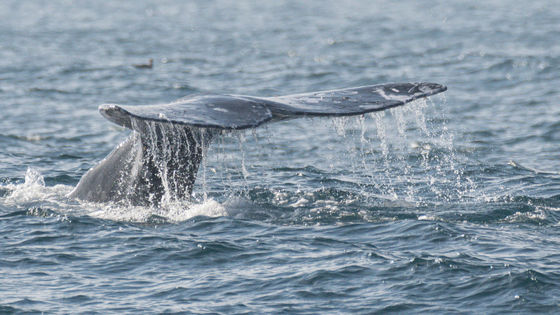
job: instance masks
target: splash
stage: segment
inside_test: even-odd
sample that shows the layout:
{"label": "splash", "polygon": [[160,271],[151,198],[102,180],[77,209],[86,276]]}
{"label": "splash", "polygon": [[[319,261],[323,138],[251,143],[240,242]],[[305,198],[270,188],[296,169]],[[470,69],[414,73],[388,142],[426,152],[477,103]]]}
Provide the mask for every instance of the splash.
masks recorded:
{"label": "splash", "polygon": [[[300,142],[298,134],[289,134],[283,140],[281,132],[258,132],[253,142],[243,134],[218,141],[222,149],[215,149],[211,156],[217,156],[224,153],[220,162],[211,167],[224,177],[222,192],[231,196],[232,190],[237,190],[237,194],[254,200],[253,190],[266,191],[257,195],[270,195],[262,202],[294,208],[312,208],[313,198],[302,197],[296,198],[300,191],[314,191],[331,187],[327,182],[333,181],[334,185],[344,186],[373,203],[378,202],[399,205],[405,204],[419,206],[452,202],[464,202],[474,194],[475,188],[473,181],[464,174],[462,163],[453,143],[453,133],[449,130],[443,112],[434,104],[422,99],[392,110],[353,117],[340,117],[330,119],[334,132],[323,132],[325,124],[323,119],[313,119],[315,125],[305,122],[306,131]],[[277,204],[275,196],[287,194],[291,196],[285,204]],[[267,158],[269,166],[248,173],[249,168],[262,163]],[[316,155],[312,154],[315,141],[309,139],[320,139],[322,147]],[[302,156],[303,163],[314,163],[308,166],[299,167],[296,155]],[[286,151],[299,150],[288,160],[284,159]],[[315,200],[318,206],[322,200]],[[235,149],[237,154],[230,154]],[[260,152],[256,155],[256,147]],[[295,149],[291,144],[298,145]]]}
{"label": "splash", "polygon": [[[371,218],[373,213],[363,210],[373,207],[415,207],[448,202],[460,202],[474,190],[469,178],[465,176],[453,144],[453,136],[435,105],[424,100],[418,100],[403,107],[356,117],[342,117],[331,120],[335,136],[323,119],[306,119],[301,125],[305,133],[289,133],[282,139],[282,133],[263,128],[256,130],[228,132],[202,131],[194,134],[183,127],[148,122],[138,128],[145,133],[146,156],[134,155],[129,156],[130,171],[122,176],[139,173],[145,158],[155,165],[157,176],[161,181],[161,193],[149,197],[158,199],[157,205],[135,206],[124,203],[88,203],[65,198],[72,187],[63,185],[47,187],[38,171],[28,170],[23,184],[4,186],[9,192],[3,202],[21,205],[48,203],[50,208],[62,213],[73,213],[111,220],[141,222],[179,222],[198,216],[206,216],[267,217],[264,213],[275,207],[303,213],[301,217],[315,218],[328,216],[348,218],[354,216]],[[191,160],[185,159],[194,149],[183,144],[190,136],[201,149],[197,180],[193,193],[185,191],[177,194],[182,179],[173,173],[179,161],[192,169]],[[321,139],[319,149],[310,139]],[[184,146],[182,153],[172,148]],[[284,217],[286,212],[277,214]],[[419,218],[427,218],[420,213]]]}
{"label": "splash", "polygon": [[39,201],[53,204],[57,204],[61,202],[60,195],[64,196],[71,191],[72,187],[64,185],[56,185],[48,188],[45,184],[44,178],[39,171],[33,168],[28,168],[26,172],[24,182],[20,184],[8,184],[2,187],[4,189],[8,192],[3,201],[5,204],[15,206],[23,204],[31,204]]}
{"label": "splash", "polygon": [[83,207],[88,209],[87,214],[92,217],[109,220],[118,221],[150,223],[156,224],[161,223],[175,223],[185,221],[199,216],[208,217],[213,217],[228,216],[229,212],[226,206],[212,199],[207,199],[199,203],[183,201],[170,202],[160,207],[126,206],[115,204],[107,204],[81,203]]}
{"label": "splash", "polygon": [[[138,177],[135,172],[134,176],[150,181],[146,183],[142,182],[139,186],[148,186],[151,196],[148,204],[161,204],[165,205],[189,198],[193,187],[200,164],[204,159],[210,143],[216,131],[204,128],[192,128],[172,124],[135,120],[133,124],[133,129],[140,130],[142,134],[137,142],[143,146],[141,161],[135,162],[138,168],[144,168]],[[203,172],[205,172],[205,165],[203,165]]]}
{"label": "splash", "polygon": [[73,188],[72,186],[64,185],[46,186],[43,176],[35,169],[29,168],[26,173],[24,182],[19,184],[8,184],[0,188],[7,191],[5,198],[0,199],[0,203],[13,207],[23,208],[28,210],[29,215],[42,215],[43,211],[37,211],[37,207],[51,210],[63,217],[68,215],[75,216],[88,216],[101,219],[132,222],[157,223],[182,222],[198,216],[213,217],[226,216],[239,211],[226,204],[222,204],[212,199],[207,199],[197,202],[178,201],[170,202],[160,207],[145,207],[139,206],[133,207],[115,203],[93,203],[70,199],[66,197]]}

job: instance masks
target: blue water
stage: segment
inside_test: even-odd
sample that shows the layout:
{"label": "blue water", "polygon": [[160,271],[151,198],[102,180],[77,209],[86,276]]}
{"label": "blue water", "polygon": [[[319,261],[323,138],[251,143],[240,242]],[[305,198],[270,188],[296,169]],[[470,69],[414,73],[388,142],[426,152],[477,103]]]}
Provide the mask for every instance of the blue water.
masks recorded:
{"label": "blue water", "polygon": [[[0,278],[0,313],[310,313],[560,313],[560,3],[556,1],[486,1],[482,3],[451,1],[199,1],[126,1],[112,2],[4,0],[0,2]],[[267,125],[259,129],[225,135],[215,140],[200,170],[193,200],[148,208],[79,202],[66,197],[82,176],[130,133],[112,124],[96,113],[101,103],[144,104],[167,102],[194,93],[228,93],[269,96],[372,84],[429,80],[449,86],[447,93],[381,113],[342,119],[302,119]],[[146,62],[153,57],[153,69],[137,69],[131,65]]]}

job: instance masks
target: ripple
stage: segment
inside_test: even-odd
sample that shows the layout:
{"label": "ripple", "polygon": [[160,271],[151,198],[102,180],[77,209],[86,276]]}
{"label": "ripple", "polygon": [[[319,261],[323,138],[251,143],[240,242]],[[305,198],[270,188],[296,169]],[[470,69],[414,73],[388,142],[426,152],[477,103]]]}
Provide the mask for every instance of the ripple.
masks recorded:
{"label": "ripple", "polygon": [[[557,313],[560,277],[559,267],[560,185],[558,171],[559,110],[557,105],[560,61],[557,39],[558,8],[542,0],[511,6],[502,1],[471,3],[380,2],[377,6],[359,1],[256,2],[247,4],[229,0],[205,2],[169,1],[161,5],[142,0],[128,3],[78,3],[70,7],[57,2],[0,1],[0,63],[3,122],[0,126],[0,250],[2,277],[0,313],[274,313]],[[110,126],[96,113],[99,103],[164,103],[192,93],[224,93],[267,96],[400,81],[435,81],[450,87],[444,96],[356,119],[282,121],[242,135],[225,135],[210,150],[193,200],[154,207],[88,203],[66,198],[82,174],[110,152],[126,131]],[[130,64],[151,58],[156,62],[151,71],[137,71]]]}

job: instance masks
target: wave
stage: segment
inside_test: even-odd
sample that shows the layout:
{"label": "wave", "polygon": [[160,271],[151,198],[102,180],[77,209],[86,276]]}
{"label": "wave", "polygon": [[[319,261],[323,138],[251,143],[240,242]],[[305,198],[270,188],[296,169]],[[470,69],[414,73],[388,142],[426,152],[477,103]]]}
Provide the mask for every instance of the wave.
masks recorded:
{"label": "wave", "polygon": [[197,196],[191,201],[178,201],[168,202],[158,207],[131,206],[126,204],[108,203],[103,204],[78,201],[66,198],[74,187],[67,185],[46,186],[42,175],[34,169],[28,169],[23,183],[0,186],[0,191],[4,197],[0,200],[0,206],[12,209],[2,217],[25,215],[48,217],[56,217],[63,221],[69,218],[89,217],[104,220],[144,223],[152,225],[178,223],[200,217],[225,217],[284,225],[333,225],[372,222],[398,221],[403,220],[457,223],[482,224],[496,223],[503,224],[556,225],[560,224],[560,200],[557,195],[548,197],[512,196],[506,195],[496,197],[470,200],[466,198],[443,202],[401,199],[379,191],[369,192],[362,186],[358,185],[343,187],[337,182],[334,186],[311,190],[293,190],[284,188],[256,187],[235,193],[215,192]]}

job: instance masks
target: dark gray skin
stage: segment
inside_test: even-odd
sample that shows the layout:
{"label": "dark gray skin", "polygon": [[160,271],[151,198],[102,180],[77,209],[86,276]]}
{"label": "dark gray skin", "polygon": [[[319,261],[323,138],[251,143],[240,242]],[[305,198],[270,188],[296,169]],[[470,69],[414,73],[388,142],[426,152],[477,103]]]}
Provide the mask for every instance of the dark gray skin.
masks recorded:
{"label": "dark gray skin", "polygon": [[70,193],[69,197],[84,200],[98,202],[123,202],[134,205],[142,205],[147,206],[160,204],[166,191],[172,193],[169,198],[176,200],[188,199],[191,195],[199,165],[202,160],[204,151],[208,146],[212,138],[212,132],[207,131],[203,132],[184,126],[176,126],[154,125],[155,132],[144,134],[135,131],[122,143],[118,146],[103,160],[84,175],[74,190]]}
{"label": "dark gray skin", "polygon": [[165,200],[180,200],[189,199],[196,180],[196,175],[204,154],[214,136],[222,130],[237,130],[256,127],[266,122],[303,117],[360,115],[370,112],[379,111],[402,105],[409,102],[445,91],[445,86],[433,83],[395,83],[337,90],[264,98],[233,95],[203,95],[193,96],[167,104],[130,106],[112,105],[102,105],[99,109],[102,115],[114,123],[134,130],[133,134],[113,151],[103,160],[84,175],[69,197],[92,202],[123,202],[128,204],[154,206]]}
{"label": "dark gray skin", "polygon": [[[84,175],[74,190],[70,193],[69,197],[84,200],[100,202],[105,202],[125,198],[122,187],[131,187],[128,192],[130,199],[142,194],[141,190],[145,190],[138,181],[138,177],[142,176],[148,170],[143,170],[142,163],[135,163],[139,160],[142,161],[144,155],[139,134],[134,134],[118,146],[103,160]],[[134,168],[135,164],[139,164],[141,167]]]}

